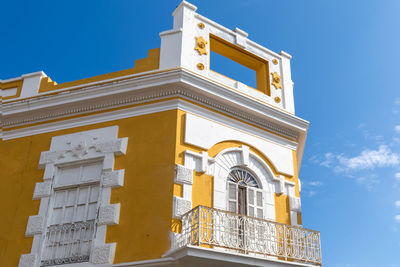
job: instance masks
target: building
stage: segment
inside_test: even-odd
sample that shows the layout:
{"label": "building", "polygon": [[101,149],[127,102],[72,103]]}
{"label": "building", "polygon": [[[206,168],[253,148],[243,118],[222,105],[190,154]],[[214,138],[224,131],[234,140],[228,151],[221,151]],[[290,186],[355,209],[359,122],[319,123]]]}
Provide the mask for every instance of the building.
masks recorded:
{"label": "building", "polygon": [[[36,267],[61,265],[66,267],[129,266],[310,266],[322,264],[319,232],[303,228],[301,220],[300,182],[298,176],[309,122],[294,116],[293,84],[290,71],[290,55],[284,52],[275,53],[248,39],[248,34],[240,29],[230,30],[196,13],[196,7],[184,1],[173,12],[173,29],[160,33],[161,43],[160,48],[149,50],[148,57],[136,61],[134,68],[80,80],[58,84],[41,72],[27,74],[17,78],[0,81],[1,102],[0,181],[2,218],[0,222],[2,266]],[[211,50],[255,71],[257,84],[255,89],[212,70]]]}

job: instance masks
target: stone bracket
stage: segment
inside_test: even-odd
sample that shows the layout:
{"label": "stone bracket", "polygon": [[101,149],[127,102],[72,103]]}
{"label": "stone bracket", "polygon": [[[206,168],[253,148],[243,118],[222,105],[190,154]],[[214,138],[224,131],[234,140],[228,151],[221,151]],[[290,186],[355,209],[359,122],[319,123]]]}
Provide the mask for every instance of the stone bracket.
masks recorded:
{"label": "stone bracket", "polygon": [[173,199],[173,217],[178,219],[184,214],[192,209],[192,201],[188,200],[186,200],[180,197],[174,196]]}
{"label": "stone bracket", "polygon": [[114,260],[115,253],[116,247],[116,243],[109,243],[102,245],[94,246],[92,253],[92,257],[91,262],[94,264],[112,264]]}
{"label": "stone bracket", "polygon": [[36,216],[29,216],[25,236],[33,236],[36,234],[40,234],[43,232],[44,224],[44,217],[39,215],[34,215]]}
{"label": "stone bracket", "polygon": [[104,171],[101,178],[102,179],[102,183],[104,187],[122,187],[124,182],[124,174],[125,170],[123,169],[119,170],[113,171]]}
{"label": "stone bracket", "polygon": [[115,203],[117,204],[111,204],[102,206],[99,208],[98,225],[114,225],[119,223],[120,207],[120,203]]}
{"label": "stone bracket", "polygon": [[51,189],[52,183],[51,181],[47,181],[43,182],[40,182],[36,183],[33,198],[34,200],[39,199],[45,197],[49,197],[51,193]]}
{"label": "stone bracket", "polygon": [[189,168],[187,168],[181,165],[177,164],[175,164],[175,182],[179,184],[193,184],[193,170]]}

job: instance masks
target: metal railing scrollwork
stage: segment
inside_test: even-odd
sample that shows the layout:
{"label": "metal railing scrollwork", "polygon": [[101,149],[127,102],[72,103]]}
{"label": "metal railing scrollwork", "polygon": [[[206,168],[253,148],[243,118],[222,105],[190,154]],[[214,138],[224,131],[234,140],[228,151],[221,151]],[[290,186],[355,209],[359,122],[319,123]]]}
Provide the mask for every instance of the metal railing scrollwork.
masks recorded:
{"label": "metal railing scrollwork", "polygon": [[246,216],[230,212],[202,206],[198,206],[182,216],[182,229],[181,234],[178,234],[175,242],[176,247],[181,247],[189,245],[196,246],[203,246],[223,248],[241,253],[258,256],[271,256],[280,259],[321,265],[320,232],[311,230],[300,227],[282,224],[258,218]]}
{"label": "metal railing scrollwork", "polygon": [[46,235],[45,246],[41,266],[47,266],[74,263],[85,262],[89,261],[91,244],[94,233],[94,220],[88,220],[90,221],[82,222],[69,223],[58,225],[53,225],[48,227]]}

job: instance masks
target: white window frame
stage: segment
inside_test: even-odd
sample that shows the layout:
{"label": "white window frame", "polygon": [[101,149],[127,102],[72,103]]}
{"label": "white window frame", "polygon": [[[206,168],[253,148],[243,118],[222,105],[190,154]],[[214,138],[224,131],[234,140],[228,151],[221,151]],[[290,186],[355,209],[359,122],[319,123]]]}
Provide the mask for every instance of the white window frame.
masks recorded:
{"label": "white window frame", "polygon": [[[54,207],[56,199],[56,192],[68,190],[76,188],[81,188],[87,186],[91,186],[96,185],[99,187],[99,191],[98,196],[96,202],[96,215],[98,213],[100,206],[100,201],[102,192],[101,179],[101,173],[98,179],[83,181],[79,181],[75,183],[71,184],[59,184],[60,174],[60,170],[66,167],[80,167],[89,165],[95,163],[102,165],[102,161],[96,160],[91,160],[79,161],[72,164],[65,164],[57,166],[54,177],[54,182],[53,187],[50,198],[46,226],[43,235],[43,240],[41,252],[41,259],[40,266],[42,263],[43,257],[46,252],[46,240],[48,228],[52,226],[51,221],[53,215]],[[97,227],[98,220],[97,216],[94,219],[94,231],[96,231]],[[93,232],[92,240],[91,249],[92,250],[95,239],[96,232]],[[58,225],[63,225],[62,223]],[[91,261],[89,259],[87,262]],[[51,266],[50,264],[46,266]]]}
{"label": "white window frame", "polygon": [[41,264],[41,256],[43,252],[44,241],[48,224],[50,201],[54,193],[54,178],[56,174],[58,166],[62,166],[68,164],[83,164],[93,161],[98,161],[102,162],[102,172],[99,183],[101,193],[100,193],[98,202],[99,208],[97,218],[97,225],[90,255],[90,261],[84,264],[80,263],[67,265],[70,266],[91,266],[99,264],[112,264],[115,255],[116,243],[105,243],[106,229],[108,225],[114,225],[119,223],[120,203],[110,204],[111,188],[123,186],[124,170],[114,170],[114,156],[125,155],[126,151],[128,138],[118,138],[118,125],[104,128],[53,137],[51,143],[49,151],[45,151],[41,153],[39,164],[39,168],[44,168],[43,182],[36,183],[33,199],[40,199],[40,206],[38,215],[29,216],[25,236],[33,238],[31,250],[30,254],[23,254],[20,258],[19,267],[39,267]]}

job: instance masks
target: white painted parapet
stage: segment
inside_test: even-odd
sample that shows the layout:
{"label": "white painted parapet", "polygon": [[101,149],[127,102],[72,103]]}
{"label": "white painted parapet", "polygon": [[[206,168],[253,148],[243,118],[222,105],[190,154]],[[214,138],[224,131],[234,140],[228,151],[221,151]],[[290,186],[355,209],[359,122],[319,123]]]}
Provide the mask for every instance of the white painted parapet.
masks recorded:
{"label": "white painted parapet", "polygon": [[[229,87],[239,92],[285,110],[294,114],[293,88],[293,83],[291,79],[290,64],[291,56],[284,52],[276,53],[248,39],[248,33],[238,28],[231,30],[196,13],[197,7],[183,0],[173,13],[174,20],[172,29],[160,33],[161,40],[160,59],[159,70],[167,70],[177,68],[184,68],[204,77]],[[242,51],[244,51],[248,54],[267,62],[268,68],[270,95],[248,86],[240,82],[220,74],[212,70],[210,59],[210,35],[221,39]]]}

